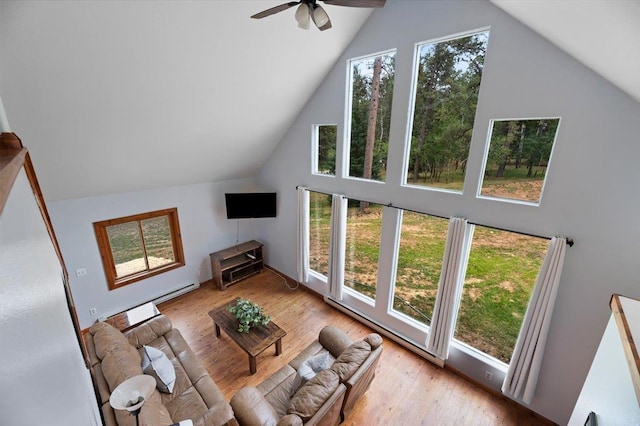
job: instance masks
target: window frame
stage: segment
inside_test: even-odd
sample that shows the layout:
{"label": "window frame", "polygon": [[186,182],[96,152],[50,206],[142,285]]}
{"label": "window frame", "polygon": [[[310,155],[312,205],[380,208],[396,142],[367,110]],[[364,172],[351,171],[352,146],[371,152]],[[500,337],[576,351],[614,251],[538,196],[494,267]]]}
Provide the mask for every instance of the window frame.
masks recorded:
{"label": "window frame", "polygon": [[[93,224],[97,242],[109,290],[114,290],[136,282],[177,268],[185,265],[184,253],[181,239],[181,235],[177,207],[166,209],[95,222]],[[131,222],[138,222],[138,224],[143,220],[155,218],[158,217],[167,217],[172,246],[175,260],[171,263],[153,268],[149,268],[144,271],[118,278],[116,271],[116,265],[114,260],[108,233],[107,228],[111,226]],[[145,259],[147,255],[145,247],[144,251]],[[144,249],[144,239],[142,239],[143,247]]]}
{"label": "window frame", "polygon": [[[337,175],[337,169],[338,139],[338,123],[329,123],[327,124],[314,124],[312,127],[312,150],[311,169],[313,175],[335,178]],[[334,147],[336,158],[334,158],[334,174],[327,173],[323,173],[319,171],[319,163],[320,141],[320,131],[321,127],[327,127],[330,126],[334,126],[336,130],[336,138]]]}
{"label": "window frame", "polygon": [[[344,141],[342,149],[342,171],[341,178],[376,184],[386,184],[386,176],[384,181],[355,176],[351,176],[351,166],[352,123],[353,113],[352,109],[353,105],[353,63],[371,58],[393,54],[395,59],[397,59],[397,47],[347,59],[346,62],[346,85],[345,114],[344,118],[345,126],[343,134]],[[387,152],[387,163],[389,158]]]}
{"label": "window frame", "polygon": [[[491,31],[491,26],[486,26],[445,36],[429,39],[414,43],[411,82],[407,120],[405,132],[405,143],[403,157],[403,166],[400,186],[413,189],[445,193],[455,195],[462,195],[468,176],[465,171],[461,190],[448,189],[435,186],[417,185],[409,182],[409,165],[411,157],[412,139],[414,124],[416,103],[418,92],[418,82],[420,70],[420,50],[422,46],[442,43],[476,35],[483,33],[487,33],[487,43],[485,49],[485,62],[486,60],[486,55],[489,50],[489,43]],[[479,102],[480,91],[484,74],[484,65],[480,84],[478,88],[478,99],[476,103],[476,111],[474,115],[471,135],[469,141],[469,154],[471,151],[471,145],[473,141],[473,130],[477,125],[476,120]]]}
{"label": "window frame", "polygon": [[[476,191],[476,198],[481,199],[499,202],[517,204],[528,206],[539,207],[542,203],[544,193],[547,183],[547,179],[551,170],[552,161],[558,139],[558,136],[562,122],[562,116],[550,116],[514,118],[493,118],[489,120],[489,125],[486,138],[482,163]],[[501,197],[493,195],[482,194],[482,192],[489,153],[491,146],[491,141],[493,136],[494,126],[496,122],[516,121],[535,121],[537,120],[558,120],[558,121],[549,157],[547,161],[547,167],[540,192],[538,201],[532,201],[514,198]]]}

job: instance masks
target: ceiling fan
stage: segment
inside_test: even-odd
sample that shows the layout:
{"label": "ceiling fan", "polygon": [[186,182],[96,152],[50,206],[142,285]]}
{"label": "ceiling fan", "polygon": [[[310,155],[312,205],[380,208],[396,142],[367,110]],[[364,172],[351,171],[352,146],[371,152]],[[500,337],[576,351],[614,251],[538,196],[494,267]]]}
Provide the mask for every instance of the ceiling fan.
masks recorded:
{"label": "ceiling fan", "polygon": [[[260,19],[288,9],[298,5],[298,7],[295,13],[295,18],[298,23],[298,27],[305,29],[309,29],[310,25],[310,21],[313,21],[317,28],[321,31],[331,28],[331,22],[327,13],[317,2],[317,0],[301,0],[299,1],[293,1],[276,6],[255,14],[250,18]],[[385,5],[386,0],[320,0],[328,5],[369,8],[379,8]]]}

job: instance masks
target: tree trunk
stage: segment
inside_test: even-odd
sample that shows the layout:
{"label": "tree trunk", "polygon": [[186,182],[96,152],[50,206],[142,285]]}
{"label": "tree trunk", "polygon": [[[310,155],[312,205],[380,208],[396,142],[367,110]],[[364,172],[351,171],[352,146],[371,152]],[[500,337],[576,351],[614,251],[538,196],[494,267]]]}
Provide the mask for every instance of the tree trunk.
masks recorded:
{"label": "tree trunk", "polygon": [[418,144],[416,150],[413,171],[413,183],[417,183],[419,174],[421,156],[421,152],[425,142],[427,130],[428,120],[429,107],[429,103],[428,98],[425,102],[425,105],[422,118],[420,125],[420,131],[418,137]]}
{"label": "tree trunk", "polygon": [[502,178],[504,175],[504,173],[509,156],[509,151],[515,137],[517,122],[513,121],[510,121],[508,126],[507,133],[505,141],[505,148],[507,152],[504,157],[504,161],[499,164],[496,174],[496,178]]}
{"label": "tree trunk", "polygon": [[[374,151],[375,137],[380,91],[380,78],[382,67],[382,57],[377,57],[374,61],[374,66],[372,79],[371,96],[365,148],[363,178],[368,179],[372,179],[372,174]],[[360,212],[365,214],[369,204],[365,202],[360,202]]]}

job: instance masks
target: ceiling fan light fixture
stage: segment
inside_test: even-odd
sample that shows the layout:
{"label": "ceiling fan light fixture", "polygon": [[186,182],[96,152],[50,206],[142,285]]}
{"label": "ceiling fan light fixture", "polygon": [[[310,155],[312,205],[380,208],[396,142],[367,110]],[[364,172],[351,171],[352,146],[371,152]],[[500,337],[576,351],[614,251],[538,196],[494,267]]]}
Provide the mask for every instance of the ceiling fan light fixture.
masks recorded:
{"label": "ceiling fan light fixture", "polygon": [[296,10],[295,14],[295,18],[298,23],[298,27],[304,29],[310,29],[310,12],[309,7],[306,3],[302,2]]}
{"label": "ceiling fan light fixture", "polygon": [[316,6],[312,13],[312,18],[315,24],[319,29],[329,22],[329,17],[325,10],[319,5],[316,5]]}

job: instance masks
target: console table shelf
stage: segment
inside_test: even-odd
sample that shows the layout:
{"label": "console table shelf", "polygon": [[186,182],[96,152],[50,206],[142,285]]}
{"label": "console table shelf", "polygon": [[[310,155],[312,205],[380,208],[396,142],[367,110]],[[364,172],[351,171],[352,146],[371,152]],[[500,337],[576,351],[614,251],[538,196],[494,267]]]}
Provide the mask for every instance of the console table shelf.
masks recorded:
{"label": "console table shelf", "polygon": [[239,281],[247,277],[258,273],[262,271],[264,267],[262,248],[263,244],[253,240],[215,252],[210,254],[213,282],[221,290],[226,290],[226,287]]}

